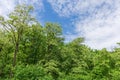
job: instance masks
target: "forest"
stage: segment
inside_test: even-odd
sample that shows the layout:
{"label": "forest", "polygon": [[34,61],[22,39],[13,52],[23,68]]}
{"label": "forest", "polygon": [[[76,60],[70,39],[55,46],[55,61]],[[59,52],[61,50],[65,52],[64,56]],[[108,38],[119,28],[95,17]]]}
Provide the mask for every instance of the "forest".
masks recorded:
{"label": "forest", "polygon": [[[56,23],[47,22],[43,27],[37,20],[37,19],[32,16],[31,13],[33,10],[33,6],[19,5],[17,6],[16,6],[13,12],[9,14],[9,18],[6,18],[2,16],[0,16],[0,80],[120,80],[120,48],[115,48],[111,51],[109,51],[105,48],[101,49],[103,50],[92,49],[86,45],[82,43],[86,40],[82,37],[79,37],[71,41],[72,42],[65,43],[65,38],[63,37],[61,25]],[[118,45],[120,45],[119,42]]]}

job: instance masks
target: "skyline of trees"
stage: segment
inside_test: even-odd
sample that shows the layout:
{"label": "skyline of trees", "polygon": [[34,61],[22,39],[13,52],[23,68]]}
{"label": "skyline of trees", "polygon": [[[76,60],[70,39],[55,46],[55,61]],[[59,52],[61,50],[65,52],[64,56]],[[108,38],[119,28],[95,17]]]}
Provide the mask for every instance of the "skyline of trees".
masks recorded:
{"label": "skyline of trees", "polygon": [[67,43],[64,42],[65,40],[62,33],[62,29],[60,25],[56,23],[47,22],[43,27],[35,18],[30,15],[30,13],[33,9],[33,7],[31,6],[22,5],[18,5],[13,12],[9,14],[9,19],[6,20],[5,18],[1,16],[0,19],[0,26],[4,26],[4,29],[0,29],[0,80],[119,80],[120,78],[119,76],[120,72],[120,48],[114,48],[114,50],[112,51],[108,51],[105,47],[101,50],[92,49],[83,43],[85,38],[81,37],[77,38]]}

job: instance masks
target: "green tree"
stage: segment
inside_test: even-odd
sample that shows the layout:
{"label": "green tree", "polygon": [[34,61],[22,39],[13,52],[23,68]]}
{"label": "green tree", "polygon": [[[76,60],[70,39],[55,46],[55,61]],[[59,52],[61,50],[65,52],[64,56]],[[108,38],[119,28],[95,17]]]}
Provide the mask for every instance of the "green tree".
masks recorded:
{"label": "green tree", "polygon": [[14,45],[14,51],[13,62],[13,66],[17,65],[16,64],[17,52],[18,54],[19,49],[20,41],[23,35],[23,31],[24,32],[26,27],[29,27],[34,20],[29,13],[30,13],[31,9],[32,10],[34,9],[30,6],[22,5],[23,6],[19,5],[15,8],[14,12],[13,12],[9,15],[9,19],[5,20],[5,19],[1,17],[1,19],[0,23],[4,28],[4,29],[10,33],[11,34],[11,38]]}
{"label": "green tree", "polygon": [[45,36],[44,35],[42,26],[39,24],[36,24],[32,25],[30,28],[29,27],[23,35],[23,39],[22,37],[20,48],[20,53],[22,53],[17,56],[19,56],[19,60],[25,63],[30,64],[35,64],[39,61],[44,58],[43,54],[45,50],[45,45],[44,47],[45,41]]}

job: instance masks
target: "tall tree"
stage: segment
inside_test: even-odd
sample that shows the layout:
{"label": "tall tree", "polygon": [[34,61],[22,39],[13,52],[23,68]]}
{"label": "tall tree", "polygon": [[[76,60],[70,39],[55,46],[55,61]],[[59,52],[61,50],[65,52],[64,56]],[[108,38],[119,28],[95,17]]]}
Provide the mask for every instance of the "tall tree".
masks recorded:
{"label": "tall tree", "polygon": [[19,47],[20,41],[23,35],[23,33],[27,27],[29,27],[33,22],[34,24],[34,17],[33,19],[31,15],[30,14],[30,13],[33,9],[33,7],[24,5],[18,5],[13,12],[9,14],[9,19],[7,19],[7,20],[2,17],[0,19],[0,23],[6,31],[7,31],[11,34],[11,38],[14,45],[14,51],[13,62],[13,66],[17,65],[16,64],[16,60],[18,51],[19,51]]}

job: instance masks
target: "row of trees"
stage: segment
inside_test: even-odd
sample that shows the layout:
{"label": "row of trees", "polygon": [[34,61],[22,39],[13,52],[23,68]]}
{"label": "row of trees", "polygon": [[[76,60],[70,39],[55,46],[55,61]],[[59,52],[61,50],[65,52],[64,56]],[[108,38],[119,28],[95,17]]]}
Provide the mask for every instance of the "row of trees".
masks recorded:
{"label": "row of trees", "polygon": [[0,19],[0,26],[4,28],[0,28],[0,80],[118,80],[120,79],[119,74],[120,76],[120,49],[115,47],[114,51],[110,52],[105,49],[99,50],[95,50],[90,48],[83,44],[82,43],[84,42],[84,38],[78,38],[68,43],[64,43],[64,39],[62,34],[62,30],[60,25],[55,23],[46,23],[45,26],[41,26],[39,22],[33,17],[30,14],[33,9],[31,6],[22,5],[18,5],[13,12],[9,15],[9,19],[5,19],[5,18],[1,16]]}

